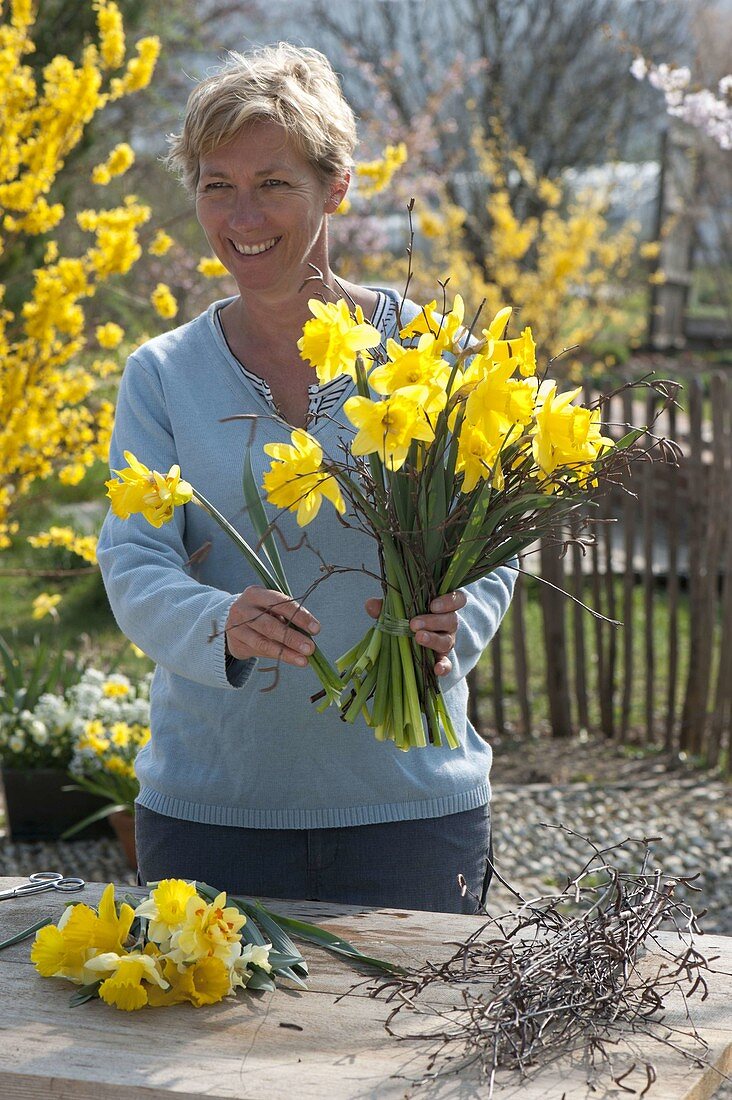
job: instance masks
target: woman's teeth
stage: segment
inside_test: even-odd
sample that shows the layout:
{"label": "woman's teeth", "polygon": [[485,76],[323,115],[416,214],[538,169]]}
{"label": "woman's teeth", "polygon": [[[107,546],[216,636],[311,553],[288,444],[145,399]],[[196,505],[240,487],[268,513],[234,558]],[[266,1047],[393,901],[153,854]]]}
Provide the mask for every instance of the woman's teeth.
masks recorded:
{"label": "woman's teeth", "polygon": [[280,238],[276,237],[259,244],[250,246],[238,244],[232,240],[231,242],[236,251],[244,255],[254,255],[259,254],[268,250],[274,246]]}

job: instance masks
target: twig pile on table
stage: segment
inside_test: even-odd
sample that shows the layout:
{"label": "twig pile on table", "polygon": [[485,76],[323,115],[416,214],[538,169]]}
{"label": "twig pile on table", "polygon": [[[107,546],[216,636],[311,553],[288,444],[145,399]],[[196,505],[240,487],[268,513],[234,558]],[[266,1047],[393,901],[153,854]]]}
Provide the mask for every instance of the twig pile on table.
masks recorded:
{"label": "twig pile on table", "polygon": [[[656,1069],[647,1060],[615,1069],[612,1048],[621,1037],[651,1037],[701,1066],[709,1048],[695,1029],[687,1008],[688,1030],[663,1023],[662,1014],[670,993],[681,993],[685,1005],[692,997],[706,998],[710,962],[695,946],[692,934],[700,932],[692,907],[677,898],[680,888],[695,890],[692,876],[671,878],[659,870],[649,871],[652,838],[630,838],[601,850],[585,837],[579,837],[593,850],[590,858],[560,893],[527,900],[496,874],[521,904],[514,910],[490,918],[441,965],[429,963],[404,978],[383,980],[371,993],[397,1002],[386,1023],[387,1031],[401,1039],[429,1039],[435,1042],[427,1071],[434,1076],[452,1072],[477,1062],[488,1083],[488,1096],[492,1096],[498,1070],[518,1070],[522,1076],[569,1053],[583,1057],[589,1084],[604,1070],[623,1092],[646,1094],[656,1079]],[[430,1016],[430,1027],[419,1034],[396,1032],[392,1025],[409,1014]],[[437,985],[462,987],[460,1005],[442,1009],[433,1003]],[[638,843],[644,846],[640,870],[632,874],[620,868],[618,856],[627,856]],[[678,934],[678,949],[661,945],[654,934],[661,926]],[[636,1090],[627,1082],[632,1073],[643,1079]],[[644,967],[642,958],[651,943],[655,951]]]}

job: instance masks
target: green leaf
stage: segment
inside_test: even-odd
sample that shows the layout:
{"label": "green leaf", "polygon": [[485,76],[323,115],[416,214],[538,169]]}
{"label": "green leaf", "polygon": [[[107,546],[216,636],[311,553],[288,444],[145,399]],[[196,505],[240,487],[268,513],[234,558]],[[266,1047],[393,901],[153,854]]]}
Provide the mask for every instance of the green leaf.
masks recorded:
{"label": "green leaf", "polygon": [[638,438],[645,434],[645,429],[638,428],[634,428],[623,436],[620,440],[615,443],[615,449],[626,449],[636,442]]}
{"label": "green leaf", "polygon": [[252,972],[251,976],[247,982],[246,988],[252,990],[276,991],[276,987],[270,976],[259,968],[255,968]]}
{"label": "green leaf", "polygon": [[[78,823],[68,829],[61,835],[60,840],[66,840],[81,831],[88,826],[119,811],[126,811],[130,808],[128,804],[124,803],[111,804],[100,809],[87,816]],[[105,793],[103,792],[93,792],[96,793]]]}
{"label": "green leaf", "polygon": [[279,582],[270,569],[265,565],[243,537],[209,501],[194,489],[194,498],[199,504],[233,541],[264,585],[277,590]]}
{"label": "green leaf", "polygon": [[347,958],[353,962],[371,966],[389,973],[405,973],[404,969],[397,965],[366,955],[353,945],[342,938],[333,934],[318,926],[292,918],[285,917],[264,909],[261,903],[257,903],[258,909],[263,910],[283,927],[288,929],[299,938],[317,945]]}
{"label": "green leaf", "polygon": [[94,983],[82,986],[74,993],[69,997],[69,1006],[75,1007],[97,997],[99,989],[104,979],[100,979]]}
{"label": "green leaf", "polygon": [[243,490],[248,514],[256,532],[263,551],[269,562],[278,581],[278,587],[283,593],[292,596],[279,553],[274,534],[270,526],[254,477],[251,462],[251,451],[247,450],[243,472]]}
{"label": "green leaf", "polygon": [[45,926],[52,924],[52,917],[42,919],[20,932],[1,942],[0,943],[0,950],[12,946],[25,940]]}

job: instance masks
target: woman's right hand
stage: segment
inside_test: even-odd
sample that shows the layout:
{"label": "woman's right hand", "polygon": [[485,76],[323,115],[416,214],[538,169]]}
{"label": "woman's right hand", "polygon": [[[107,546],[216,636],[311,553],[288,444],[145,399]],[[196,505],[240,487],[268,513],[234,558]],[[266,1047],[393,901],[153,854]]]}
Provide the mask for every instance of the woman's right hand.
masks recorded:
{"label": "woman's right hand", "polygon": [[310,634],[316,634],[320,629],[320,624],[308,611],[291,598],[277,591],[250,585],[236,600],[231,607],[225,626],[226,650],[236,659],[244,660],[254,657],[264,657],[277,660],[298,667],[305,667],[315,647],[313,640],[292,627],[298,627]]}

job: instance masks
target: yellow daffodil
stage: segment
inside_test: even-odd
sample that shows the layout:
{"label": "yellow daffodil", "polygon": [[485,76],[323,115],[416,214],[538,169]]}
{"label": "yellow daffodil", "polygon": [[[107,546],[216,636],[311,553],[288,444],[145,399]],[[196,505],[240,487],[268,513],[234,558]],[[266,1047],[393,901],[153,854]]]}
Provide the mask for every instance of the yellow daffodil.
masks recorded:
{"label": "yellow daffodil", "polygon": [[357,306],[355,318],[350,313],[346,302],[342,299],[334,303],[324,303],[315,298],[307,302],[314,318],[305,323],[302,336],[297,345],[302,358],[315,367],[319,381],[323,384],[342,374],[348,374],[356,381],[356,361],[359,353],[378,346],[382,340],[380,334],[374,326],[365,322],[362,310]]}
{"label": "yellow daffodil", "polygon": [[[392,395],[407,386],[422,385],[427,387],[428,395],[424,408],[428,416],[436,416],[445,406],[447,399],[446,390],[451,372],[451,365],[435,353],[435,338],[430,334],[423,334],[416,348],[406,348],[391,339],[387,341],[388,361],[372,370],[368,379],[370,387],[381,395]],[[461,376],[458,370],[454,383],[454,389],[460,388]]]}
{"label": "yellow daffodil", "polygon": [[59,976],[78,984],[86,984],[98,980],[103,964],[96,963],[90,966],[92,960],[101,954],[112,952],[115,956],[123,952],[134,914],[130,906],[123,903],[118,916],[114,900],[114,888],[111,883],[105,889],[97,911],[82,903],[70,906],[64,912],[57,925],[49,925],[38,932],[31,951],[31,960],[40,974],[45,977]]}
{"label": "yellow daffodil", "polygon": [[482,427],[464,423],[459,438],[457,460],[455,470],[464,474],[461,491],[467,494],[474,489],[479,480],[491,478],[495,487],[499,489],[503,486],[503,476],[499,455],[505,439],[499,433],[489,437]]}
{"label": "yellow daffodil", "polygon": [[113,513],[123,519],[127,519],[130,515],[140,513],[156,528],[172,519],[175,507],[190,502],[193,494],[191,486],[180,478],[180,467],[174,464],[165,476],[149,469],[130,452],[124,451],[124,457],[130,465],[122,470],[114,471],[123,480],[112,479],[105,482]]}
{"label": "yellow daffodil", "polygon": [[178,879],[165,879],[160,882],[147,899],[136,908],[135,915],[149,919],[148,938],[158,944],[168,944],[174,928],[184,920],[187,905],[190,899],[197,896],[194,884]]}
{"label": "yellow daffodil", "polygon": [[39,974],[44,977],[63,977],[78,984],[82,982],[81,973],[86,956],[86,943],[71,948],[61,929],[55,925],[48,925],[37,933],[31,949],[30,958]]}
{"label": "yellow daffodil", "polygon": [[213,957],[220,959],[229,967],[241,953],[241,930],[247,919],[236,907],[226,907],[226,892],[220,892],[212,902],[208,903],[197,895],[190,898],[187,902],[183,921],[173,933],[168,957],[179,965],[193,963],[202,958]]}
{"label": "yellow daffodil", "polygon": [[323,497],[329,500],[340,514],[345,511],[345,506],[337,480],[322,469],[323,452],[316,440],[302,429],[295,429],[291,434],[291,444],[266,444],[263,449],[275,461],[263,477],[263,487],[270,502],[277,507],[297,512],[297,522],[301,527],[313,521],[318,513]]}
{"label": "yellow daffodil", "polygon": [[251,967],[255,966],[263,970],[267,973],[271,973],[272,967],[269,961],[270,944],[262,945],[247,944],[242,946],[241,955],[235,960],[232,972],[233,988],[245,988],[253,973]]}
{"label": "yellow daffodil", "polygon": [[464,332],[463,325],[465,309],[462,297],[457,293],[451,310],[443,316],[437,310],[436,299],[423,307],[415,319],[400,330],[400,336],[406,338],[420,335],[424,333],[431,333],[435,338],[435,353],[440,355],[445,351],[460,351],[460,340]]}
{"label": "yellow daffodil", "polygon": [[67,910],[59,924],[71,947],[86,945],[102,952],[122,952],[128,937],[134,916],[134,910],[126,903],[121,903],[118,914],[114,896],[114,885],[110,884],[105,887],[96,913],[90,909],[94,919],[90,924],[86,906],[76,905]]}
{"label": "yellow daffodil", "polygon": [[507,326],[513,311],[511,306],[500,308],[486,329],[482,329],[482,335],[484,339],[488,341],[492,340],[497,341],[502,340]]}
{"label": "yellow daffodil", "polygon": [[613,445],[612,439],[601,435],[601,413],[599,409],[592,410],[570,404],[581,392],[579,388],[557,395],[556,382],[548,380],[540,386],[535,426],[533,430],[533,454],[535,462],[546,475],[550,475],[559,467],[573,467],[577,476],[585,476],[600,454]]}
{"label": "yellow daffodil", "polygon": [[53,617],[58,618],[58,613],[56,609],[62,598],[60,594],[51,594],[43,592],[33,600],[33,607],[32,616],[34,620],[39,620],[50,614]]}
{"label": "yellow daffodil", "polygon": [[162,966],[162,973],[169,986],[166,990],[154,987],[148,988],[148,1002],[152,1007],[165,1006],[186,1002],[198,1007],[219,1002],[232,991],[232,974],[223,961],[216,957],[206,957],[198,960],[189,966],[178,968],[172,960],[164,959]]}
{"label": "yellow daffodil", "polygon": [[168,984],[163,978],[158,961],[149,955],[138,952],[120,955],[114,952],[106,952],[88,961],[87,969],[101,973],[112,973],[102,983],[99,989],[99,997],[109,1005],[125,1011],[133,1011],[141,1008],[148,1003],[148,992],[147,983],[166,989]]}
{"label": "yellow daffodil", "polygon": [[467,398],[466,409],[466,418],[472,425],[481,425],[490,434],[501,434],[505,436],[516,425],[526,425],[532,420],[538,385],[536,377],[520,381],[510,378],[516,365],[512,360],[494,366],[486,372],[482,381],[477,384]]}
{"label": "yellow daffodil", "polygon": [[519,367],[520,372],[524,377],[534,375],[536,371],[536,348],[531,329],[528,325],[522,332],[519,338],[512,340],[495,340],[491,353],[492,360],[497,363],[512,360],[515,366]]}
{"label": "yellow daffodil", "polygon": [[434,439],[434,433],[423,413],[424,406],[430,395],[428,387],[417,385],[402,388],[392,396],[382,401],[372,401],[367,398],[358,396],[349,398],[344,405],[344,411],[351,422],[359,429],[350,446],[351,453],[355,455],[378,454],[384,464],[394,471],[400,469],[406,459],[411,442],[415,439],[430,442]]}

